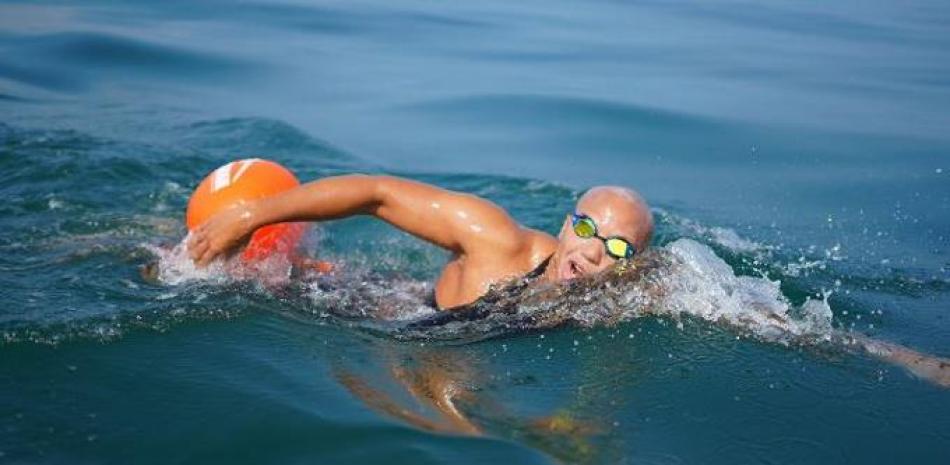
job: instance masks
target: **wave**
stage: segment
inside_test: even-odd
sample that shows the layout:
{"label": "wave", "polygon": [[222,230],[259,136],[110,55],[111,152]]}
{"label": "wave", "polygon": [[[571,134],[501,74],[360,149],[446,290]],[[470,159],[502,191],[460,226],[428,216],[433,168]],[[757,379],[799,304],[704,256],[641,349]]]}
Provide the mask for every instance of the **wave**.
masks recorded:
{"label": "wave", "polygon": [[[446,339],[482,338],[504,333],[510,328],[533,329],[571,322],[587,326],[625,321],[644,315],[689,316],[731,325],[765,340],[786,342],[806,336],[821,339],[833,324],[827,296],[816,300],[813,290],[801,289],[791,298],[784,294],[781,281],[807,276],[814,262],[824,267],[838,259],[833,253],[822,258],[801,256],[784,265],[777,247],[744,238],[731,229],[706,226],[663,209],[655,209],[658,225],[658,239],[649,273],[638,279],[614,284],[627,295],[568,287],[576,298],[558,299],[540,305],[529,296],[507,302],[507,308],[478,310],[491,316],[459,329],[456,325],[415,333],[418,324],[390,324],[430,316],[425,294],[432,290],[425,279],[405,278],[408,264],[429,253],[406,242],[393,243],[388,249],[400,251],[381,274],[367,266],[352,266],[347,274],[313,284],[302,284],[309,299],[302,313],[357,321],[360,326],[390,332],[395,336]],[[234,267],[196,270],[180,246],[162,249],[149,242],[149,234],[169,238],[184,231],[179,219],[171,222],[160,213],[181,210],[189,192],[178,182],[166,181],[152,186],[146,195],[154,220],[140,214],[124,218],[109,218],[95,213],[95,200],[54,195],[37,197],[38,192],[27,196],[41,210],[54,213],[66,209],[80,218],[60,220],[56,229],[26,241],[6,237],[7,249],[49,251],[59,235],[64,244],[87,241],[118,242],[124,254],[151,255],[158,262],[158,285],[175,287],[200,283],[204,288],[231,284]],[[193,162],[211,166],[212,161],[226,156],[225,146],[249,152],[256,147],[267,153],[304,153],[320,155],[320,162],[309,170],[319,176],[359,164],[358,160],[281,122],[257,119],[231,119],[191,123],[176,129],[179,143],[191,153],[205,154]],[[556,184],[516,178],[466,175],[431,176],[431,180],[510,204],[516,217],[526,217],[530,226],[548,230],[558,226],[536,213],[550,211],[552,199],[562,199],[566,209],[579,192]],[[3,125],[0,135],[11,142],[7,146],[28,146],[34,154],[66,146],[82,155],[116,143],[69,131],[21,132]],[[174,154],[164,155],[159,147],[133,145],[122,150],[150,149],[157,154],[125,169],[121,160],[108,159],[106,163],[89,163],[89,170],[103,169],[124,171],[115,178],[139,182],[168,169],[139,164],[171,161]],[[238,275],[272,286],[287,284],[292,271],[286,262]],[[40,163],[24,175],[32,182],[12,180],[8,185],[31,185],[49,167],[41,154],[23,164]],[[416,276],[430,274],[439,267],[440,254],[424,259]],[[716,252],[740,257],[734,265],[726,262]],[[86,178],[107,179],[104,174],[88,171]],[[750,262],[760,264],[743,270],[742,264]],[[63,159],[50,162],[63,170]],[[81,165],[67,165],[82,173]]]}
{"label": "wave", "polygon": [[[859,351],[908,367],[912,372],[945,385],[950,384],[947,360],[924,355],[895,344],[873,340],[837,319],[829,301],[834,288],[816,295],[805,293],[801,303],[794,303],[783,291],[781,280],[761,275],[741,275],[710,247],[693,239],[681,237],[647,251],[630,264],[617,267],[599,275],[562,284],[528,283],[525,289],[510,293],[510,287],[498,286],[473,305],[454,312],[437,312],[431,305],[432,286],[426,281],[378,273],[366,268],[348,268],[335,275],[310,280],[298,289],[306,303],[293,311],[293,317],[333,322],[399,340],[460,344],[568,325],[586,327],[613,326],[644,317],[672,318],[681,329],[685,320],[695,320],[732,329],[737,335],[769,343]],[[708,234],[736,253],[772,253],[777,248],[744,239],[726,228],[705,228],[693,222],[687,222],[688,227]],[[164,280],[179,283],[182,275],[189,279],[204,279],[202,272],[220,280],[235,275],[222,269],[196,270],[180,249],[175,256],[168,256],[165,265],[177,273]],[[292,275],[288,264],[269,268],[271,279],[286,280]]]}
{"label": "wave", "polygon": [[690,239],[679,239],[664,246],[651,249],[627,267],[620,267],[592,278],[579,280],[565,285],[538,285],[519,295],[501,296],[485,299],[486,304],[479,302],[463,312],[428,320],[415,321],[405,326],[390,328],[396,337],[409,339],[476,340],[516,331],[546,328],[572,323],[584,326],[613,325],[645,316],[692,317],[729,326],[762,340],[787,344],[794,342],[829,340],[832,328],[832,313],[827,300],[806,300],[804,304],[795,306],[782,294],[778,282],[762,277],[740,276],[709,247]]}
{"label": "wave", "polygon": [[[462,120],[471,120],[486,124],[508,125],[512,124],[523,125],[559,123],[566,128],[574,127],[579,124],[584,125],[586,130],[602,131],[606,129],[624,128],[629,131],[634,128],[638,130],[687,129],[694,131],[712,131],[720,128],[720,124],[708,118],[636,104],[590,98],[559,95],[521,94],[489,94],[432,100],[405,106],[407,110],[425,110],[441,117],[452,117]],[[488,119],[479,116],[488,113],[498,116]]]}
{"label": "wave", "polygon": [[242,60],[210,52],[190,50],[112,34],[85,32],[63,32],[37,35],[5,35],[0,41],[0,45],[8,45],[10,52],[5,57],[20,63],[34,63],[30,65],[16,65],[0,62],[0,76],[19,82],[47,90],[63,92],[82,92],[101,81],[95,77],[107,76],[113,79],[123,79],[129,73],[147,74],[152,77],[163,77],[193,81],[244,78],[262,73],[265,68]]}
{"label": "wave", "polygon": [[[731,328],[738,333],[769,343],[844,346],[865,338],[853,332],[849,309],[863,310],[861,302],[841,296],[864,281],[876,290],[904,295],[945,291],[950,283],[938,280],[920,280],[892,270],[850,269],[840,246],[795,251],[744,237],[728,227],[710,226],[663,208],[654,208],[658,228],[656,246],[636,262],[634,272],[608,274],[562,286],[538,286],[522,294],[487,298],[466,312],[438,313],[429,305],[430,282],[445,256],[438,251],[379,226],[361,223],[356,228],[386,254],[358,257],[362,249],[347,242],[355,229],[338,229],[315,235],[322,257],[344,264],[334,276],[303,276],[284,261],[244,270],[239,264],[222,263],[203,270],[194,269],[182,246],[158,246],[157,241],[175,244],[185,231],[180,218],[195,172],[208,170],[240,154],[269,156],[285,162],[307,179],[373,166],[283,122],[257,118],[229,118],[156,129],[152,139],[135,141],[113,139],[70,130],[27,130],[0,124],[0,189],[8,200],[0,207],[4,228],[0,233],[2,286],[25,289],[9,302],[19,310],[3,313],[0,328],[6,342],[56,343],[76,338],[112,339],[134,328],[160,329],[196,319],[229,318],[244,314],[247,306],[232,300],[235,288],[242,297],[280,303],[260,308],[298,319],[339,324],[397,339],[439,341],[456,344],[564,325],[593,326],[614,325],[644,317],[693,319]],[[564,185],[514,177],[404,173],[410,176],[493,199],[529,226],[543,230],[557,230],[555,211],[567,211],[580,192]],[[49,292],[47,280],[20,281],[39,272],[65,285]],[[51,303],[56,295],[70,295],[82,309]],[[147,280],[136,275],[137,264],[155,261]],[[103,266],[125,270],[117,275],[100,273]],[[831,296],[836,295],[842,309],[833,312]],[[106,296],[124,304],[98,305]]]}
{"label": "wave", "polygon": [[[525,331],[571,324],[585,326],[612,325],[646,316],[691,317],[729,326],[758,339],[782,344],[829,341],[833,335],[833,315],[826,295],[820,299],[807,299],[801,305],[793,305],[782,293],[778,282],[764,277],[740,276],[707,245],[684,238],[650,250],[634,262],[629,269],[620,268],[589,279],[578,280],[565,285],[535,285],[518,294],[497,295],[498,289],[467,309],[457,312],[436,312],[427,299],[432,290],[430,282],[383,274],[364,267],[348,267],[336,274],[297,283],[306,301],[298,313],[322,319],[332,319],[400,339],[411,339],[468,342]],[[184,245],[167,250],[152,249],[159,258],[157,278],[166,285],[175,286],[197,282],[220,285],[249,278],[247,272],[235,274],[236,262],[220,261],[205,269],[196,269],[188,258]],[[271,286],[291,282],[292,271],[289,263],[276,260],[250,270],[257,281]]]}
{"label": "wave", "polygon": [[441,313],[430,305],[431,283],[396,272],[380,272],[368,266],[342,265],[337,273],[326,275],[300,273],[284,260],[273,260],[250,267],[235,261],[219,261],[201,270],[192,265],[183,242],[174,247],[143,246],[155,260],[143,285],[127,280],[126,298],[148,303],[138,311],[96,315],[39,324],[35,321],[8,319],[2,323],[2,341],[56,344],[75,339],[113,340],[134,329],[166,330],[184,322],[240,317],[250,311],[274,312],[299,321],[334,324],[398,340],[461,344],[569,325],[585,327],[613,326],[644,317],[673,319],[681,329],[685,321],[694,320],[729,328],[739,336],[776,344],[860,351],[907,368],[914,374],[950,387],[950,360],[928,356],[889,342],[873,340],[837,321],[829,301],[830,291],[795,305],[782,291],[781,282],[764,276],[740,275],[709,246],[686,237],[652,248],[632,262],[597,275],[560,284],[531,283],[521,292],[507,293],[502,286],[463,310]]}

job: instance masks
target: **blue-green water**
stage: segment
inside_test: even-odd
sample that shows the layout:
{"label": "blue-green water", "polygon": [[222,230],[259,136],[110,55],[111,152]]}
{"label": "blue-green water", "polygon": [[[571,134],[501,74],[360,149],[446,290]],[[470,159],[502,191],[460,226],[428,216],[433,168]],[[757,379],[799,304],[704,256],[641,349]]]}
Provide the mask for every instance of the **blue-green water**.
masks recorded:
{"label": "blue-green water", "polygon": [[[950,358],[950,15],[946,2],[905,2],[472,2],[318,2],[32,2],[0,4],[0,393],[0,462],[36,463],[541,463],[944,463],[950,449],[950,392],[858,350],[815,341],[830,333],[864,335]],[[394,173],[485,196],[508,208],[523,224],[553,232],[579,192],[591,184],[618,183],[635,187],[653,204],[658,221],[657,251],[675,264],[660,270],[665,294],[648,313],[631,304],[604,318],[597,293],[559,326],[478,334],[479,325],[401,337],[368,323],[381,306],[400,305],[425,316],[418,296],[446,258],[442,252],[365,218],[322,224],[309,236],[308,251],[344,263],[353,284],[329,290],[300,280],[276,285],[199,276],[164,251],[184,236],[183,211],[189,192],[208,171],[228,161],[250,155],[279,160],[305,179],[353,171]],[[360,388],[428,419],[439,418],[430,406],[415,402],[402,380],[436,373],[459,387],[458,409],[485,433],[479,436],[434,431],[383,412]],[[166,272],[158,282],[142,279],[139,267],[157,260]],[[573,418],[570,428],[544,428],[539,418]],[[333,317],[339,302],[368,317]],[[760,324],[757,315],[789,315],[782,325]]]}

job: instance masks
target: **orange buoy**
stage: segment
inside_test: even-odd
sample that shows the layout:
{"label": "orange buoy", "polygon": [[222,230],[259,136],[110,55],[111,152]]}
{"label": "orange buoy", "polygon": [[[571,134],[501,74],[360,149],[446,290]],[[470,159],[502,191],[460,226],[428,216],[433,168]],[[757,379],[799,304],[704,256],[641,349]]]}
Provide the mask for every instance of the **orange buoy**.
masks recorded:
{"label": "orange buoy", "polygon": [[[253,158],[234,161],[218,168],[209,174],[197,187],[189,200],[186,213],[186,223],[189,231],[193,230],[223,209],[246,202],[272,196],[297,187],[300,183],[291,171],[272,161]],[[244,261],[255,261],[279,254],[289,257],[295,250],[307,226],[305,223],[280,223],[259,228],[252,235],[241,256]]]}

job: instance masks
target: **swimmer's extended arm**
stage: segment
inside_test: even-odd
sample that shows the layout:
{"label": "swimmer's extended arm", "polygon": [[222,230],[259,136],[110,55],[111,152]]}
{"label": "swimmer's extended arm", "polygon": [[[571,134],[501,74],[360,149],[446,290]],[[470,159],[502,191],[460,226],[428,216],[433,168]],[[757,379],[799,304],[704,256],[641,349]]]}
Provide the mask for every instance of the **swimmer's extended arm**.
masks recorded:
{"label": "swimmer's extended arm", "polygon": [[904,367],[914,375],[934,383],[944,388],[950,388],[950,359],[922,353],[894,343],[871,339],[865,336],[857,335],[848,335],[853,343],[857,343],[868,353],[882,360]]}
{"label": "swimmer's extended arm", "polygon": [[195,230],[189,243],[190,254],[201,266],[236,246],[256,229],[269,224],[296,221],[319,221],[343,218],[362,214],[375,216],[406,232],[461,255],[476,253],[511,254],[525,243],[526,233],[502,208],[487,200],[472,195],[450,191],[419,182],[388,176],[347,175],[316,180],[276,196],[249,203],[221,212]]}

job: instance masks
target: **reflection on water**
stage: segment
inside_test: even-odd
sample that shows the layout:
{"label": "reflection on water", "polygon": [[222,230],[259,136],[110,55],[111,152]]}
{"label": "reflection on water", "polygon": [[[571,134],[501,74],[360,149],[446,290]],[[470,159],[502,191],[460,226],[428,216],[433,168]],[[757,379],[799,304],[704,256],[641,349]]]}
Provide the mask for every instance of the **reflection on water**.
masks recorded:
{"label": "reflection on water", "polygon": [[[614,426],[607,417],[597,416],[595,412],[607,412],[618,406],[619,396],[597,389],[580,389],[554,411],[538,416],[530,416],[511,411],[494,396],[498,384],[515,384],[527,381],[494,376],[485,363],[469,354],[436,346],[429,346],[409,351],[388,347],[388,352],[380,355],[389,371],[390,379],[383,381],[361,377],[357,367],[351,370],[341,366],[334,370],[339,382],[369,407],[385,415],[424,430],[442,434],[474,436],[490,435],[525,442],[564,463],[600,463],[617,459],[619,451],[611,445],[610,431]],[[595,375],[599,378],[608,379],[629,375],[629,369],[617,360],[584,360],[580,368],[582,380]],[[603,367],[613,367],[617,372],[611,373]]]}

